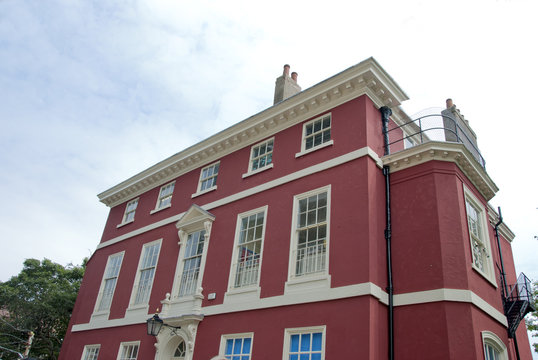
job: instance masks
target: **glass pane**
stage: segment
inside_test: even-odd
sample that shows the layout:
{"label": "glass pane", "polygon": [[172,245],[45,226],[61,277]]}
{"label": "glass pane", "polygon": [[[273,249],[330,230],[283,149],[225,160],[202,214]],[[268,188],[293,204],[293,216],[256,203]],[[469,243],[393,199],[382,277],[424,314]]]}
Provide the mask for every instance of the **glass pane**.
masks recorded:
{"label": "glass pane", "polygon": [[318,217],[317,221],[318,223],[326,221],[326,207],[323,207],[319,209],[318,213]]}
{"label": "glass pane", "polygon": [[241,354],[242,343],[242,339],[240,338],[236,339],[235,339],[234,343],[234,347],[233,354]]}
{"label": "glass pane", "polygon": [[299,201],[299,212],[305,212],[307,209],[307,199],[304,199]]}
{"label": "glass pane", "polygon": [[313,126],[314,125],[310,124],[305,127],[306,131],[306,134],[307,136],[312,134],[313,130]]}
{"label": "glass pane", "polygon": [[321,124],[322,126],[321,120],[319,120],[314,122],[314,132],[317,132],[321,130]]}
{"label": "glass pane", "polygon": [[291,354],[289,357],[290,360],[298,360],[298,355],[296,354]]}
{"label": "glass pane", "polygon": [[309,354],[300,354],[300,360],[309,360],[310,357]]}
{"label": "glass pane", "polygon": [[233,345],[233,341],[232,339],[228,339],[226,343],[226,347],[225,352],[226,355],[232,354]]}
{"label": "glass pane", "polygon": [[321,144],[322,142],[322,134],[320,133],[318,133],[314,135],[314,146],[317,146]]}
{"label": "glass pane", "polygon": [[314,209],[313,211],[309,211],[307,215],[307,225],[311,225],[316,223],[316,212]]}
{"label": "glass pane", "polygon": [[330,127],[331,118],[329,117],[327,117],[323,119],[323,128],[326,128]]}
{"label": "glass pane", "polygon": [[313,353],[311,359],[314,360],[321,360],[321,353],[315,353],[314,355]]}
{"label": "glass pane", "polygon": [[243,348],[243,354],[250,354],[251,342],[251,338],[246,338],[244,339]]}
{"label": "glass pane", "polygon": [[306,139],[305,148],[308,149],[312,148],[313,146],[313,137],[309,137],[307,138]]}
{"label": "glass pane", "polygon": [[313,334],[312,343],[312,351],[321,351],[322,341],[322,333],[315,333]]}
{"label": "glass pane", "polygon": [[292,335],[290,341],[290,351],[293,352],[297,352],[299,349],[299,339],[300,339],[298,334],[296,335]]}
{"label": "glass pane", "polygon": [[301,351],[309,351],[310,349],[310,342],[311,334],[302,334],[301,337],[300,345]]}

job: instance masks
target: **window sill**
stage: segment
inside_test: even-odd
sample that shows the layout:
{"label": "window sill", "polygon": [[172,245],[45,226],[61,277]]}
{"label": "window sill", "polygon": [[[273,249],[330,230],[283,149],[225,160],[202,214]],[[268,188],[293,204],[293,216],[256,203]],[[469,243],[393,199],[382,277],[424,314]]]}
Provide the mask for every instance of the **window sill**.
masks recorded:
{"label": "window sill", "polygon": [[171,203],[167,205],[160,208],[156,208],[156,209],[150,211],[150,214],[152,214],[156,213],[160,211],[171,207]]}
{"label": "window sill", "polygon": [[476,267],[473,262],[472,266],[473,270],[478,273],[478,274],[484,278],[492,285],[496,288],[499,286],[497,284],[494,278],[493,280],[488,274]]}
{"label": "window sill", "polygon": [[118,228],[122,227],[126,225],[134,222],[134,219],[131,220],[127,222],[123,222],[117,225],[117,229]]}
{"label": "window sill", "polygon": [[224,298],[223,303],[242,303],[254,301],[260,299],[261,288],[258,286],[251,286],[243,288],[234,288],[230,289],[224,294]]}
{"label": "window sill", "polygon": [[95,312],[91,315],[91,322],[99,321],[103,321],[108,320],[109,316],[109,310],[104,311],[103,309],[103,311],[99,311]]}
{"label": "window sill", "polygon": [[217,189],[217,187],[216,185],[212,187],[198,192],[191,195],[191,198],[194,198],[202,195],[215,190]]}
{"label": "window sill", "polygon": [[126,310],[125,318],[126,317],[135,316],[146,315],[148,314],[149,306],[149,304],[139,304],[135,305],[130,305]]}
{"label": "window sill", "polygon": [[270,164],[265,166],[261,168],[251,171],[248,172],[242,175],[242,178],[245,178],[262,172],[270,169],[274,167],[273,163]]}
{"label": "window sill", "polygon": [[329,289],[331,284],[331,276],[325,272],[320,274],[315,274],[302,276],[298,277],[294,277],[288,280],[285,284],[285,294],[301,292],[307,292],[313,290],[325,289]]}
{"label": "window sill", "polygon": [[311,148],[307,150],[303,150],[300,152],[295,154],[296,159],[297,158],[315,151],[326,147],[331,146],[334,144],[334,140],[329,140],[331,141],[328,141],[315,147]]}

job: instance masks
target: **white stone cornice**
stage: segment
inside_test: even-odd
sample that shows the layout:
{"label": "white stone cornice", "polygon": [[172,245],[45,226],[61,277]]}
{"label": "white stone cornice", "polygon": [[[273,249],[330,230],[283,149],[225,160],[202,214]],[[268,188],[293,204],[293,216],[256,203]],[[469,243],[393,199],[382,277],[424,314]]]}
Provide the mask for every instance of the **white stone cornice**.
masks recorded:
{"label": "white stone cornice", "polygon": [[336,106],[363,95],[367,95],[378,107],[385,106],[397,107],[408,98],[404,92],[373,58],[369,58],[356,65],[349,68],[334,76],[228,128],[160,162],[98,195],[99,200],[108,206],[112,207],[135,197],[152,188],[163,184],[183,174],[220,158],[239,149],[253,144],[276,133],[303,121],[327,111]]}
{"label": "white stone cornice", "polygon": [[384,165],[388,165],[391,172],[399,171],[428,161],[435,160],[452,162],[456,163],[476,188],[484,197],[488,201],[492,198],[499,189],[489,176],[486,171],[476,160],[463,144],[457,143],[430,141],[396,153],[384,156],[382,159]]}

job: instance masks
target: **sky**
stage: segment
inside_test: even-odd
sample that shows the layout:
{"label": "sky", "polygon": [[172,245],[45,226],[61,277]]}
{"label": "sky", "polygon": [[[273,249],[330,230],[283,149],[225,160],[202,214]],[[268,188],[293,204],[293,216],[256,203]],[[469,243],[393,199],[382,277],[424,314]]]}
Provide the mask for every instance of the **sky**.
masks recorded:
{"label": "sky", "polygon": [[275,80],[287,62],[299,74],[298,81],[303,90],[371,56],[375,58],[411,98],[401,106],[411,116],[429,107],[443,107],[450,96],[477,134],[488,173],[500,189],[490,204],[501,207],[505,222],[517,236],[512,244],[517,270],[538,281],[538,205],[536,143],[538,120],[532,104],[536,103],[538,76],[538,52],[536,48],[538,2],[534,0],[412,1],[274,1],[268,2],[244,1],[84,0],[0,0],[0,199],[0,282],[18,274],[25,258],[48,258],[63,265],[80,263],[96,249],[109,211],[95,196],[148,167],[272,105]]}

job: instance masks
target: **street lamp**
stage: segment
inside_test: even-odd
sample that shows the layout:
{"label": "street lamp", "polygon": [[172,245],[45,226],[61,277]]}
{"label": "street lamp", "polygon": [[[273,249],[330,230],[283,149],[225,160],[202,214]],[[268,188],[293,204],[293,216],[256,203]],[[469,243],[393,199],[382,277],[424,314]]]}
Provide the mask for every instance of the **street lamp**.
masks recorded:
{"label": "street lamp", "polygon": [[147,334],[156,337],[159,333],[162,327],[164,326],[173,329],[173,331],[177,330],[181,328],[180,326],[176,327],[166,324],[163,321],[158,315],[157,312],[155,315],[147,320]]}

